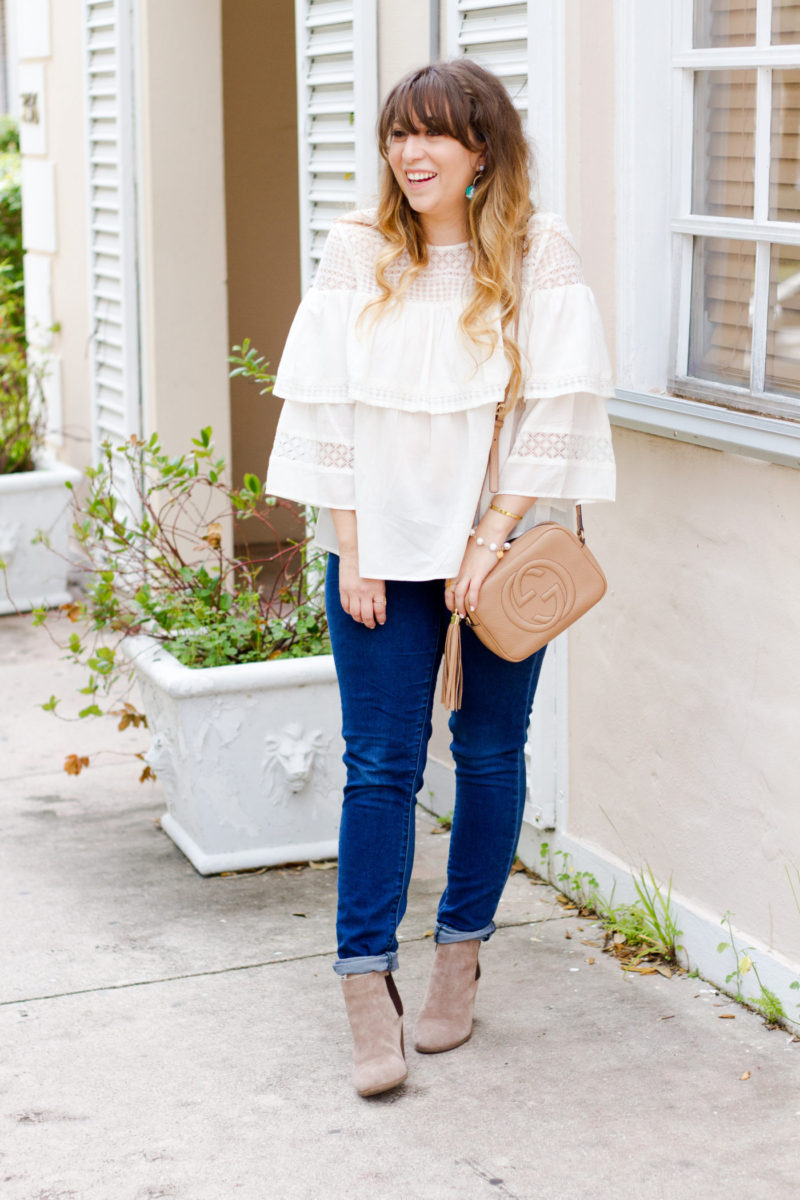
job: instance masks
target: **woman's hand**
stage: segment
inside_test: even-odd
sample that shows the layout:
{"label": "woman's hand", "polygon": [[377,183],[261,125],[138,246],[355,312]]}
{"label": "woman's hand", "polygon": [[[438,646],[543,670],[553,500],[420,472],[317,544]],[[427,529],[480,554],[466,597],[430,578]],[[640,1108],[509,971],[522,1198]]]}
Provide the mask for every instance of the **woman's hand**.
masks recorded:
{"label": "woman's hand", "polygon": [[385,580],[364,579],[359,575],[357,555],[343,553],[340,557],[339,578],[339,591],[342,608],[356,621],[371,629],[386,622],[386,599]]}
{"label": "woman's hand", "polygon": [[[484,515],[475,531],[475,536],[469,537],[457,578],[446,581],[445,602],[450,613],[456,611],[462,618],[470,611],[477,610],[481,586],[498,561],[497,554],[488,548],[493,543],[502,548],[518,522],[535,501],[528,497],[499,495],[494,498],[493,505]],[[483,538],[483,545],[478,544],[477,537]]]}
{"label": "woman's hand", "polygon": [[474,538],[469,538],[457,577],[449,581],[445,593],[445,603],[450,612],[456,611],[463,618],[467,612],[477,610],[481,585],[498,561],[495,555],[482,546],[478,546]]}

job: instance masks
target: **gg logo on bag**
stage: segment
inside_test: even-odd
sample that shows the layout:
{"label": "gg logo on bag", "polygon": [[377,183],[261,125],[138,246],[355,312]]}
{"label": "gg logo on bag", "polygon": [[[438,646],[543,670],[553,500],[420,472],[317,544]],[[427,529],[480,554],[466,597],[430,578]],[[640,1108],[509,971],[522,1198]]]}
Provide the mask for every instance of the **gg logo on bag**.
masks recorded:
{"label": "gg logo on bag", "polygon": [[571,608],[575,600],[575,587],[571,574],[560,564],[548,559],[541,559],[527,565],[525,569],[510,577],[503,588],[503,606],[511,618],[520,628],[542,633],[558,623]]}

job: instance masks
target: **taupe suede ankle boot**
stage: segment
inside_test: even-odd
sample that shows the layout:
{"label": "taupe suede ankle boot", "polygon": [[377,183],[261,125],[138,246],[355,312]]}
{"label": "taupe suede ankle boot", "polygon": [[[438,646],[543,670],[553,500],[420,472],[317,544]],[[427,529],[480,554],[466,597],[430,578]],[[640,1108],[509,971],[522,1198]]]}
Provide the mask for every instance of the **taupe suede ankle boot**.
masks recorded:
{"label": "taupe suede ankle boot", "polygon": [[415,1026],[415,1048],[422,1053],[438,1053],[457,1047],[469,1039],[472,1032],[473,1011],[480,972],[478,961],[480,938],[450,943],[437,943],[432,971],[424,1002]]}
{"label": "taupe suede ankle boot", "polygon": [[389,1090],[403,1082],[407,1078],[402,1027],[403,1007],[391,972],[373,972],[344,976],[342,980],[343,992],[354,1044],[353,1082],[360,1096],[370,1096]]}

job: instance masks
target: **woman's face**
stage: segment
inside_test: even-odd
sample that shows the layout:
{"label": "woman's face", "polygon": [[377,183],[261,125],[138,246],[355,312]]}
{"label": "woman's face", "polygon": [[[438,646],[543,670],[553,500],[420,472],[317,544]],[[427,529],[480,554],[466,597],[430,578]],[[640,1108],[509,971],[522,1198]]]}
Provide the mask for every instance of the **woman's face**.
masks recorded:
{"label": "woman's face", "polygon": [[415,120],[413,134],[397,125],[392,131],[388,155],[389,164],[400,187],[412,207],[420,216],[426,236],[466,236],[466,216],[468,201],[465,195],[466,188],[471,183],[482,160],[482,152],[470,150],[455,138],[426,128],[421,122]]}

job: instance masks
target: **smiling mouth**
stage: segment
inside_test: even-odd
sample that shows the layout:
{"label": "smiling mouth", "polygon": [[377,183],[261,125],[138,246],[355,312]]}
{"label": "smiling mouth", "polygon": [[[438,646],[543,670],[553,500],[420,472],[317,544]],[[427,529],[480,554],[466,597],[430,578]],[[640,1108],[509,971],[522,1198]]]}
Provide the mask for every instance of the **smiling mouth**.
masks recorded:
{"label": "smiling mouth", "polygon": [[437,177],[437,173],[433,172],[406,172],[406,178],[410,184],[419,184],[428,182]]}

